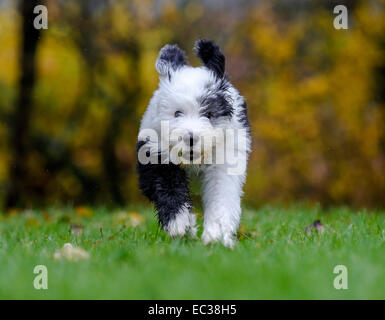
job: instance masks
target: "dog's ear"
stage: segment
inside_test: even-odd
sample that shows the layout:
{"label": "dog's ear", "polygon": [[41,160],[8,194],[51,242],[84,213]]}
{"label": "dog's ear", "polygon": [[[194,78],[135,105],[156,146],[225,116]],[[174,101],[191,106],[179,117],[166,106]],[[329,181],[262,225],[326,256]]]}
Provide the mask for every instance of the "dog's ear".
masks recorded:
{"label": "dog's ear", "polygon": [[224,77],[225,67],[225,57],[218,46],[213,41],[205,39],[200,39],[195,42],[194,50],[196,54],[202,61],[207,68],[213,71],[216,76],[220,78]]}
{"label": "dog's ear", "polygon": [[176,44],[172,45],[166,44],[160,51],[155,65],[156,69],[160,75],[167,76],[170,80],[172,72],[176,71],[181,67],[187,64],[187,60],[185,54]]}

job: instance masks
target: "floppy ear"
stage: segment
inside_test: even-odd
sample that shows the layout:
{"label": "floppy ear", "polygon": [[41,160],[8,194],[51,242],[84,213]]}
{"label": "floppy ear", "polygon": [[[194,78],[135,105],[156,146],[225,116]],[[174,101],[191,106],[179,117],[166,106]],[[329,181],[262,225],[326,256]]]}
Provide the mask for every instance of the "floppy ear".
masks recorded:
{"label": "floppy ear", "polygon": [[171,79],[171,73],[175,71],[181,67],[187,64],[187,60],[184,53],[176,44],[172,45],[166,44],[160,51],[155,65],[156,69],[160,75],[167,76]]}
{"label": "floppy ear", "polygon": [[206,67],[211,70],[220,78],[224,77],[225,67],[225,57],[218,46],[214,42],[210,40],[204,39],[200,39],[195,43],[194,50],[196,54],[203,62]]}

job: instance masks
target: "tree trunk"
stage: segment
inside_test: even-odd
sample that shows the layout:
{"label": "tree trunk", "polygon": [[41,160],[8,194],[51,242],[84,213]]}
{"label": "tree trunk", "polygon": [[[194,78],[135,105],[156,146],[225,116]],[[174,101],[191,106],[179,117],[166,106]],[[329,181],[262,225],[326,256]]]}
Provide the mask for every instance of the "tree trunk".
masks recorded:
{"label": "tree trunk", "polygon": [[12,154],[9,172],[10,172],[10,186],[6,197],[5,204],[6,208],[26,206],[24,197],[26,190],[27,171],[26,162],[29,144],[29,127],[32,110],[32,91],[34,86],[36,75],[36,50],[40,35],[40,31],[33,26],[33,21],[36,15],[33,12],[35,6],[42,4],[42,0],[22,0],[20,4],[20,12],[22,19],[20,61],[20,67],[19,94],[12,120],[12,130],[10,138],[10,147]]}

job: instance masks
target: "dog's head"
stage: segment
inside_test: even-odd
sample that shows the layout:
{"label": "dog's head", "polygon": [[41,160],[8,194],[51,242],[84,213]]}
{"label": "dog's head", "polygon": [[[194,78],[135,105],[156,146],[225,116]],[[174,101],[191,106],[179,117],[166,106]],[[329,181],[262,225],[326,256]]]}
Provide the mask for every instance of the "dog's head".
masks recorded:
{"label": "dog's head", "polygon": [[229,91],[230,85],[225,76],[225,57],[217,45],[209,40],[201,39],[196,42],[194,49],[196,54],[203,62],[205,66],[194,68],[188,65],[186,57],[183,51],[176,45],[166,45],[160,50],[158,58],[156,62],[156,68],[160,75],[159,93],[159,104],[160,118],[172,122],[172,127],[177,128],[184,128],[199,135],[199,131],[204,128],[214,127],[218,125],[220,121],[224,121],[229,120],[233,112],[231,98]]}
{"label": "dog's head", "polygon": [[[216,44],[209,40],[201,39],[195,43],[194,50],[205,66],[195,68],[188,66],[185,54],[177,45],[166,45],[160,51],[156,64],[156,68],[160,75],[159,96],[159,119],[168,120],[170,125],[170,131],[175,133],[170,140],[171,145],[176,143],[176,139],[182,136],[184,141],[192,147],[199,143],[204,148],[203,138],[210,139],[218,134],[214,129],[226,128],[230,121],[233,114],[233,104],[230,92],[230,84],[225,77],[225,56]],[[205,144],[211,149],[206,152],[212,152],[210,144]]]}
{"label": "dog's head", "polygon": [[[201,39],[196,42],[194,49],[195,53],[202,61],[204,65],[199,67],[189,66],[184,52],[176,45],[165,45],[160,51],[156,63],[156,69],[160,75],[159,88],[155,93],[148,110],[151,115],[151,124],[146,126],[159,129],[162,122],[167,123],[170,134],[168,142],[170,149],[177,144],[183,142],[189,146],[190,161],[193,153],[212,153],[213,149],[223,140],[223,129],[230,128],[234,114],[234,104],[233,97],[237,96],[235,89],[226,78],[225,71],[225,57],[218,46],[210,40]],[[199,148],[193,148],[196,144]]]}

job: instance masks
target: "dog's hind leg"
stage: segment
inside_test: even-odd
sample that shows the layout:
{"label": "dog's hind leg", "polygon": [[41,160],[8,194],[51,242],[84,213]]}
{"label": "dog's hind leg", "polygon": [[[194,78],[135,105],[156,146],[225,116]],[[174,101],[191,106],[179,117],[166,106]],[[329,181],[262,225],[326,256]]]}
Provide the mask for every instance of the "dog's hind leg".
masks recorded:
{"label": "dog's hind leg", "polygon": [[145,165],[138,163],[137,167],[137,171],[139,175],[139,186],[143,193],[150,201],[154,202],[157,212],[160,226],[173,237],[178,236],[184,236],[188,231],[194,238],[196,235],[196,219],[195,214],[191,213],[191,203],[187,177],[185,172],[180,166],[172,164],[147,164]]}

